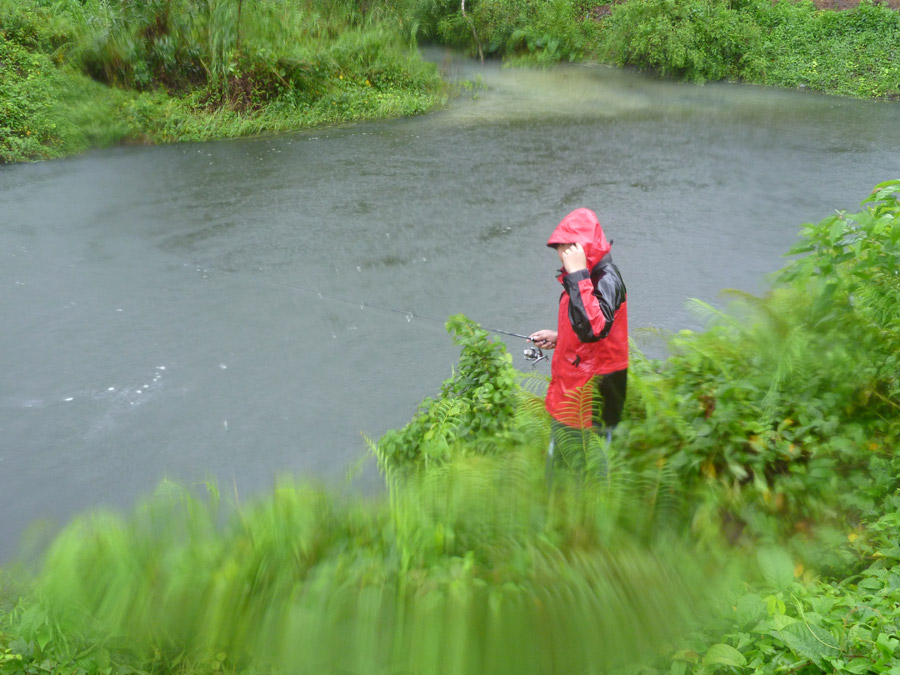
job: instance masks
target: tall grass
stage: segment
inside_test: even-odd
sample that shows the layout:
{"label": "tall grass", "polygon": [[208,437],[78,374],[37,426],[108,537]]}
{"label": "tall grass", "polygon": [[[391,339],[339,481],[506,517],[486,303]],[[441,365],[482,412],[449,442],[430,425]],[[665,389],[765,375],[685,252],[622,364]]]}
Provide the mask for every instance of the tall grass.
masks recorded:
{"label": "tall grass", "polygon": [[32,647],[26,657],[34,663],[49,659],[60,668],[92,670],[101,652],[103,663],[163,672],[184,663],[201,672],[270,669],[294,673],[600,673],[614,666],[645,661],[688,629],[709,602],[709,581],[683,546],[640,543],[610,526],[599,502],[583,499],[563,504],[547,498],[541,469],[523,455],[451,465],[393,488],[389,502],[354,502],[284,482],[270,496],[238,511],[224,505],[213,492],[203,500],[169,484],[128,518],[95,513],[71,525],[52,546],[35,592],[42,601],[30,605],[18,619],[19,636]]}
{"label": "tall grass", "polygon": [[[435,66],[420,59],[411,33],[404,26],[403,7],[387,2],[353,3],[270,0],[157,0],[138,3],[121,0],[0,0],[0,51],[17,66],[0,74],[4,105],[0,112],[0,159],[6,161],[57,156],[91,144],[128,138],[154,142],[204,139],[297,128],[332,122],[417,114],[441,105],[447,96]],[[95,108],[90,116],[67,115],[69,98]]]}

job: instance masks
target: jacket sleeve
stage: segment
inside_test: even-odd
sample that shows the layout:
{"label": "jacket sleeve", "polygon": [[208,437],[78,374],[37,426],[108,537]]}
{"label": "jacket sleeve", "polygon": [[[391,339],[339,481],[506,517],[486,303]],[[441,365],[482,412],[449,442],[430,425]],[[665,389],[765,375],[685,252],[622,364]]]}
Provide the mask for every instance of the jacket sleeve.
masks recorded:
{"label": "jacket sleeve", "polygon": [[563,285],[569,297],[568,317],[573,330],[581,342],[596,342],[606,337],[612,328],[616,309],[616,300],[618,296],[615,286],[615,277],[606,274],[599,278],[595,287],[588,270],[584,269],[566,275],[563,279]]}

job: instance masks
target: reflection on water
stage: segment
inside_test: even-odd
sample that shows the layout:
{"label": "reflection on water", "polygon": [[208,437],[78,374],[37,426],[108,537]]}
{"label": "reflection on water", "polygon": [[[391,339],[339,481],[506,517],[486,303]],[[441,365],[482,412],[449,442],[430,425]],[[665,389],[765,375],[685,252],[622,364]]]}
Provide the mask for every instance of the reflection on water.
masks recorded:
{"label": "reflection on water", "polygon": [[730,287],[759,292],[803,222],[820,219],[836,208],[854,208],[875,183],[899,175],[900,106],[753,87],[675,84],[609,68],[578,66],[536,71],[484,67],[433,52],[450,74],[480,83],[441,112],[417,118],[210,144],[112,149],[58,162],[0,168],[0,312],[5,318],[0,340],[0,490],[6,506],[0,533],[0,560],[30,520],[46,517],[59,520],[91,504],[126,505],[165,476],[184,481],[216,477],[247,495],[269,487],[278,473],[289,472],[337,480],[363,452],[363,439],[408,421],[418,402],[448,376],[457,354],[439,321],[423,319],[463,312],[489,326],[523,334],[553,324],[558,291],[555,258],[542,244],[560,218],[578,205],[594,208],[614,242],[614,258],[626,277],[633,335],[644,348],[660,354],[659,333],[699,325],[684,306],[690,296],[716,302],[719,290]]}

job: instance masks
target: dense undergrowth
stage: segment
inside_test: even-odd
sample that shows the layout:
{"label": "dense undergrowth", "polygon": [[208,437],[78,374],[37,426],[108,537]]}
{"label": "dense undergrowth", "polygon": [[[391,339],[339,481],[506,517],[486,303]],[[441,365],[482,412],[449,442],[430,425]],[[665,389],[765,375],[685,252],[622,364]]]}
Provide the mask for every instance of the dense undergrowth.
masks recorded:
{"label": "dense undergrowth", "polygon": [[274,0],[153,0],[138,3],[121,0],[0,0],[0,162],[54,157],[94,146],[124,141],[151,142],[193,141],[299,128],[327,123],[418,114],[441,104],[447,93],[435,66],[420,59],[412,36],[399,29],[402,8],[388,2],[351,3]]}
{"label": "dense undergrowth", "polygon": [[819,11],[810,1],[730,0],[626,0],[608,5],[586,0],[469,0],[465,13],[459,0],[252,0],[0,0],[0,162],[51,158],[117,142],[167,142],[206,140],[346,121],[417,114],[440,106],[449,94],[435,66],[423,61],[416,50],[418,43],[432,41],[511,62],[597,61],[630,66],[693,81],[727,80],[796,87],[852,96],[897,99],[900,93],[900,12],[865,0],[855,9],[837,12]]}
{"label": "dense undergrowth", "polygon": [[432,0],[423,4],[422,32],[475,54],[497,55],[512,60],[541,63],[592,60],[630,66],[696,82],[726,80],[805,88],[842,95],[895,99],[900,97],[900,11],[864,0],[858,7],[844,11],[821,11],[809,0],[798,2],[773,2],[769,0],[626,0],[610,3],[576,0],[483,0],[468,3],[465,16],[456,0]]}
{"label": "dense undergrowth", "polygon": [[130,516],[91,513],[69,526],[53,544],[37,577],[7,571],[0,581],[0,673],[484,673],[711,672],[800,673],[900,673],[900,460],[895,451],[900,430],[900,179],[879,185],[858,213],[839,213],[804,228],[793,257],[764,297],[739,296],[728,313],[705,308],[712,324],[706,332],[683,332],[672,339],[672,356],[660,362],[633,355],[626,418],[608,445],[591,433],[574,451],[586,453],[586,473],[544,476],[548,423],[540,401],[546,378],[518,373],[502,345],[461,315],[447,323],[462,351],[458,368],[406,426],[370,443],[389,486],[385,497],[362,501],[287,482],[249,506],[228,505],[210,485],[205,496],[168,484]]}

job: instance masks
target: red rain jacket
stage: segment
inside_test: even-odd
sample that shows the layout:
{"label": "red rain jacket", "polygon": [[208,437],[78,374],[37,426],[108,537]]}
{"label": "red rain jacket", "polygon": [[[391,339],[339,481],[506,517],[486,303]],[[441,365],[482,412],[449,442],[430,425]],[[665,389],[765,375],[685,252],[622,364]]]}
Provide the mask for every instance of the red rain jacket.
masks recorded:
{"label": "red rain jacket", "polygon": [[626,289],[618,268],[611,262],[610,247],[595,213],[587,208],[580,208],[567,215],[558,225],[547,242],[548,246],[563,243],[581,243],[586,255],[588,268],[568,274],[563,270],[558,278],[564,288],[560,298],[558,320],[558,338],[551,363],[551,379],[545,402],[546,409],[558,421],[577,428],[589,428],[592,423],[592,387],[585,387],[594,376],[622,370],[628,368],[628,343]]}

